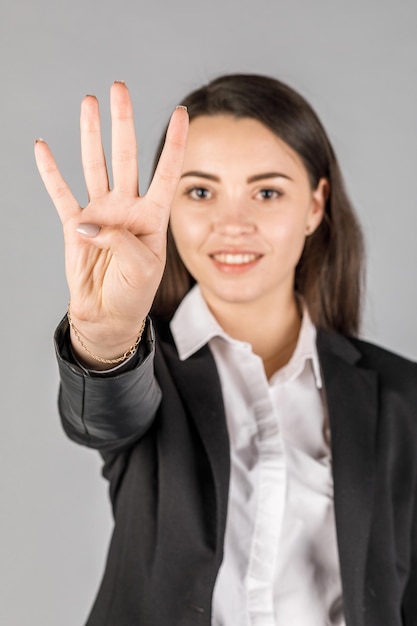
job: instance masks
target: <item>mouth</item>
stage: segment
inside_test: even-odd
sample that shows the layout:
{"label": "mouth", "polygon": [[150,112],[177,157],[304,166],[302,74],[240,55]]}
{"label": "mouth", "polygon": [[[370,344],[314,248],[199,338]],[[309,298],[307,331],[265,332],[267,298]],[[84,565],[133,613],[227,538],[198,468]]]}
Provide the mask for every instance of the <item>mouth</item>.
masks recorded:
{"label": "mouth", "polygon": [[234,275],[234,276],[246,274],[256,267],[263,255],[258,253],[246,252],[229,252],[217,252],[210,255],[210,257],[216,268],[219,272],[225,275]]}
{"label": "mouth", "polygon": [[222,265],[239,266],[251,264],[261,258],[261,254],[249,253],[218,253],[211,255],[211,258],[217,263]]}

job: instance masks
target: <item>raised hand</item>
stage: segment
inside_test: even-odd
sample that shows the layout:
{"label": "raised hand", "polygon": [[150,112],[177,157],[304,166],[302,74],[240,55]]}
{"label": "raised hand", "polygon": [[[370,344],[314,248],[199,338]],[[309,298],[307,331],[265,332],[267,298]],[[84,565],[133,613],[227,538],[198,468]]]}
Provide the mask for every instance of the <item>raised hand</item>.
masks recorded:
{"label": "raised hand", "polygon": [[[114,83],[111,91],[113,189],[109,188],[106,164],[102,146],[98,102],[94,96],[88,96],[83,100],[81,110],[81,145],[83,169],[90,202],[85,208],[81,208],[60,173],[48,145],[41,140],[35,143],[35,156],[41,177],[62,221],[65,241],[66,273],[70,292],[72,320],[89,351],[108,359],[117,358],[134,342],[143,321],[150,309],[164,269],[166,248],[166,234],[171,204],[181,171],[186,144],[188,117],[185,109],[180,107],[174,111],[168,129],[164,149],[152,182],[146,195],[139,198],[137,149],[130,95],[124,83]],[[88,364],[97,366],[73,335],[73,344],[80,357]]]}

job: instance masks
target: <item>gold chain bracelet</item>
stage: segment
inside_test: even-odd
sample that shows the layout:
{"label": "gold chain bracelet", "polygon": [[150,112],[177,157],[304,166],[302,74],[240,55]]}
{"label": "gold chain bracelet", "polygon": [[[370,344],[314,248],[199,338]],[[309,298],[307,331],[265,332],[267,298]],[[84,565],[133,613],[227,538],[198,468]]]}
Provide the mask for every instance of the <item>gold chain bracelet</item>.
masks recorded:
{"label": "gold chain bracelet", "polygon": [[146,322],[146,317],[143,321],[137,337],[133,345],[125,351],[123,355],[117,358],[113,359],[109,359],[103,358],[92,352],[85,344],[79,332],[72,322],[70,311],[70,302],[68,303],[67,314],[68,322],[70,326],[73,331],[75,336],[80,344],[87,353],[94,359],[99,362],[106,364],[118,364],[122,362],[132,356],[136,350],[139,344],[143,334],[145,328]]}

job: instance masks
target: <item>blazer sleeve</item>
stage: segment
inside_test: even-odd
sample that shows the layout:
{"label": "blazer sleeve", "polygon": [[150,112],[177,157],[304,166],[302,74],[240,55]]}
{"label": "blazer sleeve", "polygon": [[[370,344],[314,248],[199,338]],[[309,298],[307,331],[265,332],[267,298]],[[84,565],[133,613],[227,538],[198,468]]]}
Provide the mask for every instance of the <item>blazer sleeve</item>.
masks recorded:
{"label": "blazer sleeve", "polygon": [[162,394],[154,375],[154,360],[155,344],[152,326],[148,323],[137,355],[129,365],[128,369],[119,369],[110,374],[102,373],[93,374],[79,366],[73,359],[70,348],[68,322],[65,317],[55,332],[55,344],[60,376],[60,385],[58,406],[64,430],[73,441],[101,451],[112,450],[128,446],[142,435],[151,425],[158,409]]}
{"label": "blazer sleeve", "polygon": [[417,626],[417,483],[415,483],[413,515],[411,523],[411,533],[410,544],[411,548],[410,561],[410,572],[409,574],[402,604],[402,618],[404,626]]}

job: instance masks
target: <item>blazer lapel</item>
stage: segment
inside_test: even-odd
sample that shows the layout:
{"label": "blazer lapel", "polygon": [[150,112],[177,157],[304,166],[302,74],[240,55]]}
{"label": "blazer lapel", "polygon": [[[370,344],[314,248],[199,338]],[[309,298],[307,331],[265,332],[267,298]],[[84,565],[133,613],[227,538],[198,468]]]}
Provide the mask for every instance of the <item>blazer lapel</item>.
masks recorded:
{"label": "blazer lapel", "polygon": [[377,417],[377,376],[375,372],[361,368],[359,362],[361,355],[354,345],[344,337],[320,331],[317,338],[318,351],[323,374],[330,424],[335,492],[335,512],[341,571],[347,625],[362,626],[364,615],[364,579],[373,500],[375,464],[375,436]]}
{"label": "blazer lapel", "polygon": [[[170,363],[169,368],[178,390],[184,401],[184,405],[189,408],[189,414],[195,425],[208,457],[214,481],[216,497],[216,518],[217,538],[223,537],[226,521],[230,468],[230,456],[228,435],[220,381],[212,354],[207,345],[184,361],[180,361],[170,333],[164,337],[163,352],[165,357]],[[222,540],[220,545],[217,541],[218,548],[223,549]]]}

